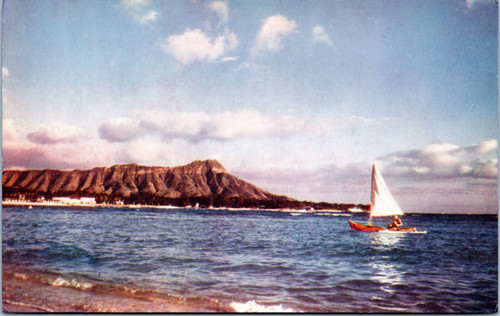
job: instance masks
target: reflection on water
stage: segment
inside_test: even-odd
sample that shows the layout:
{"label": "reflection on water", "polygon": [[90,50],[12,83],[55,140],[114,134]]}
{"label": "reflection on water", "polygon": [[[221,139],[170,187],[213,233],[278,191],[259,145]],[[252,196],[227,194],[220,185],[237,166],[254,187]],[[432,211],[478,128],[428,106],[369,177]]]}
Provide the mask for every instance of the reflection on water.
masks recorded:
{"label": "reflection on water", "polygon": [[397,264],[384,262],[384,263],[373,262],[369,264],[372,269],[373,267],[373,272],[371,276],[370,275],[370,280],[379,282],[381,285],[381,289],[391,294],[395,292],[392,285],[399,284],[403,284],[403,275],[400,271],[401,268],[396,265]]}
{"label": "reflection on water", "polygon": [[[404,283],[403,278],[403,267],[399,263],[382,258],[373,257],[373,260],[368,265],[373,269],[369,280],[376,281],[381,284],[380,289],[390,294],[394,294],[395,291],[393,285]],[[370,235],[370,243],[376,250],[397,251],[397,245],[405,238],[405,234],[396,234],[374,233]]]}
{"label": "reflection on water", "polygon": [[370,233],[370,241],[371,245],[378,246],[393,246],[397,244],[405,238],[406,234],[392,233]]}

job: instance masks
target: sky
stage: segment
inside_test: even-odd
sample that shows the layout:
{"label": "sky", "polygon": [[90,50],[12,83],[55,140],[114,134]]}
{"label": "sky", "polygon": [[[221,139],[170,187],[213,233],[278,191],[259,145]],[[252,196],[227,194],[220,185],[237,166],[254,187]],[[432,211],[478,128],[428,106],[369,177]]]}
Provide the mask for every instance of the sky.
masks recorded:
{"label": "sky", "polygon": [[402,210],[409,212],[479,212],[496,213],[498,208],[498,9],[494,0],[411,1],[371,0],[264,1],[130,0],[4,0],[2,23],[2,137],[3,169],[83,169],[129,163],[160,166],[178,166],[195,160],[216,159],[231,173],[268,191],[302,200],[348,203],[369,203],[371,163],[374,159]]}

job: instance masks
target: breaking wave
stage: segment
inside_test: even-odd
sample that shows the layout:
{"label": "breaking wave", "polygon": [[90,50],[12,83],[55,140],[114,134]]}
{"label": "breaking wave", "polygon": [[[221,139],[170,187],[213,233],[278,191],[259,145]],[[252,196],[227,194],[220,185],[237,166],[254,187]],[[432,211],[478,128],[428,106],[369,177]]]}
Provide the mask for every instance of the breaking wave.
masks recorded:
{"label": "breaking wave", "polygon": [[282,304],[276,305],[263,305],[256,302],[252,300],[245,303],[241,303],[235,302],[230,303],[230,307],[234,309],[237,313],[291,313],[298,312],[290,308],[284,308]]}
{"label": "breaking wave", "polygon": [[93,287],[93,284],[89,282],[79,281],[78,281],[74,279],[68,279],[70,280],[60,277],[58,277],[58,278],[54,280],[49,282],[51,285],[60,287],[63,286],[75,288],[85,290],[89,289]]}

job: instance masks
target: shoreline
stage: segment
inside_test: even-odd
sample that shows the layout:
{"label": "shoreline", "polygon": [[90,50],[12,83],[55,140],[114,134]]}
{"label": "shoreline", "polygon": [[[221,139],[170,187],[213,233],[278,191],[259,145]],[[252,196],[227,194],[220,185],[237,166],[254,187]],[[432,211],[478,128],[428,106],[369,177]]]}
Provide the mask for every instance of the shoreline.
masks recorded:
{"label": "shoreline", "polygon": [[166,205],[155,206],[153,205],[145,205],[123,204],[125,205],[109,204],[90,203],[82,204],[72,204],[56,202],[43,202],[21,201],[13,201],[3,200],[1,205],[18,206],[44,206],[67,207],[101,207],[124,208],[156,208],[169,209],[186,208],[190,207],[181,207]]}
{"label": "shoreline", "polygon": [[[157,209],[182,209],[205,210],[219,210],[242,211],[264,211],[289,213],[293,215],[312,214],[322,215],[323,214],[327,215],[350,216],[358,214],[370,214],[367,212],[354,212],[339,210],[334,210],[328,209],[324,210],[320,209],[315,210],[295,209],[271,209],[249,208],[214,207],[205,208],[201,207],[185,206],[159,205],[149,205],[127,204],[120,205],[114,204],[100,204],[96,203],[92,204],[71,204],[52,202],[12,201],[4,200],[2,202],[2,206],[40,206],[47,207],[51,206],[58,207],[88,207],[95,208],[99,207],[114,208],[133,208],[140,209],[144,208]],[[498,213],[482,212],[484,213],[467,213],[442,211],[440,212],[405,212],[406,215],[475,215],[487,215],[498,216]]]}
{"label": "shoreline", "polygon": [[212,300],[204,299],[183,298],[139,288],[128,289],[117,284],[107,283],[98,283],[91,281],[53,273],[37,272],[17,267],[7,266],[2,270],[2,311],[9,313],[79,313],[83,312],[100,313],[182,313],[188,312],[201,313],[223,313],[234,312],[233,308]]}
{"label": "shoreline", "polygon": [[156,205],[128,204],[119,205],[115,204],[102,204],[96,203],[76,204],[72,204],[56,202],[43,202],[21,201],[15,201],[3,200],[1,205],[12,206],[43,206],[47,207],[51,206],[58,207],[92,207],[127,208],[138,208],[173,209],[191,209],[214,210],[250,211],[266,211],[290,213],[311,214],[318,213],[341,214],[353,214],[353,213],[340,210],[334,210],[328,209],[324,210],[320,209],[316,210],[294,209],[271,209],[249,208],[213,207],[206,208],[189,206]]}
{"label": "shoreline", "polygon": [[193,313],[197,314],[206,313],[297,313],[294,309],[285,307],[281,304],[274,304],[258,303],[254,300],[221,300],[207,297],[185,296],[174,295],[136,286],[122,285],[99,280],[99,281],[52,272],[27,269],[18,266],[6,265],[2,272],[2,312],[7,313]]}
{"label": "shoreline", "polygon": [[254,313],[259,312],[270,313],[297,312],[290,308],[286,308],[281,304],[260,304],[253,300],[243,301],[221,301],[213,298],[190,296],[179,296],[140,287],[110,283],[103,280],[97,281],[53,272],[34,270],[8,265],[2,270],[2,312],[7,313],[197,313]]}

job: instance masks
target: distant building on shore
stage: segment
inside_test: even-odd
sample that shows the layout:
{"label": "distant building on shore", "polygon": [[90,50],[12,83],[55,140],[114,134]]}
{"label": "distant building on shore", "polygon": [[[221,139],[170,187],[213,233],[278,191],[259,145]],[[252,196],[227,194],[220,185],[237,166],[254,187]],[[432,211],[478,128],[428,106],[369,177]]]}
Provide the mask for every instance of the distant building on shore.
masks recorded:
{"label": "distant building on shore", "polygon": [[79,205],[96,204],[96,202],[95,198],[87,197],[83,197],[78,199],[74,199],[66,197],[55,197],[51,199],[54,201],[69,205]]}

